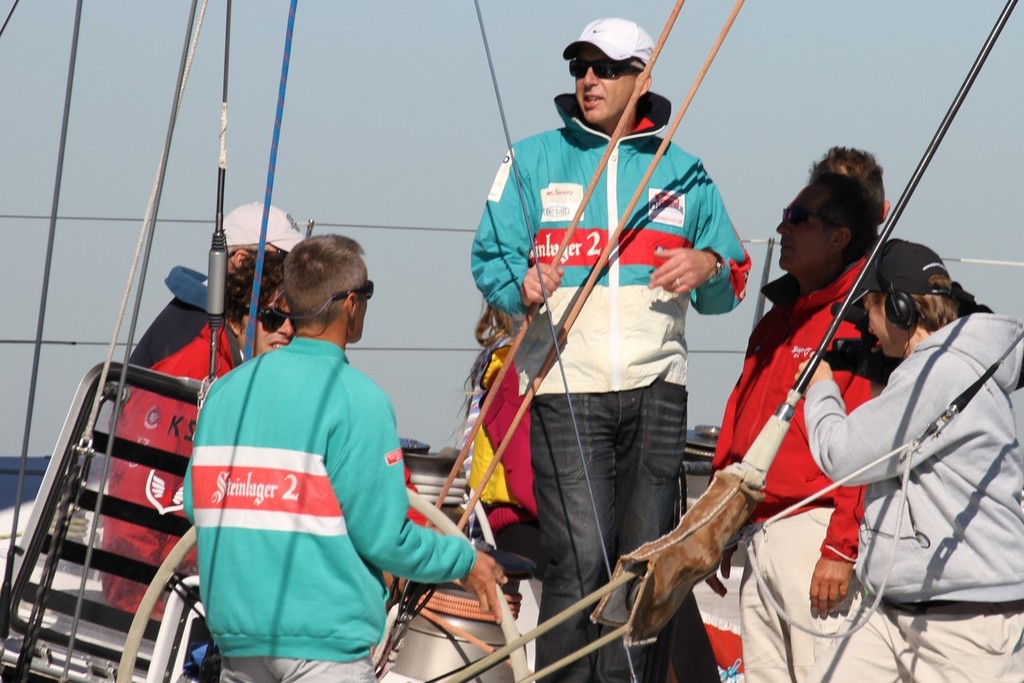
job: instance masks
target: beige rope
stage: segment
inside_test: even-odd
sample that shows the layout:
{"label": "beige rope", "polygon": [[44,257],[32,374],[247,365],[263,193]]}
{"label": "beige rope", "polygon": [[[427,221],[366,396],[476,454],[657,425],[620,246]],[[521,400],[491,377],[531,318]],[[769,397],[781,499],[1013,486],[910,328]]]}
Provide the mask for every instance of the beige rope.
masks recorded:
{"label": "beige rope", "polygon": [[[564,345],[569,331],[580,313],[611,254],[628,220],[639,200],[658,163],[666,151],[693,99],[742,7],[744,0],[738,0],[710,51],[675,118],[622,216],[581,290],[558,332],[558,338],[550,350],[538,373],[524,395],[522,404],[512,420],[510,428],[495,451],[493,458],[482,478],[479,488],[472,491],[469,503],[459,522],[459,528],[463,527],[468,519],[469,513],[505,452],[513,435],[541,384],[554,363],[557,347]],[[674,9],[655,49],[659,52],[681,8],[683,0],[679,1]],[[520,328],[515,341],[521,341],[530,322],[528,318]],[[644,76],[653,64],[656,53],[652,53],[652,59],[638,81],[638,85],[642,85]],[[497,386],[509,364],[504,364],[492,386]],[[485,414],[483,406],[474,429],[475,433]],[[582,203],[570,230],[574,229],[583,208]],[[557,262],[565,243],[564,239],[554,260]],[[621,118],[615,132],[625,125]],[[472,444],[467,442],[462,449],[468,451]],[[609,143],[608,155],[613,146]],[[454,480],[455,468],[450,478]]]}
{"label": "beige rope", "polygon": [[[571,240],[586,207],[596,189],[597,184],[621,138],[626,135],[645,85],[685,0],[677,0],[647,63],[636,81],[636,85],[589,183],[577,210],[557,250],[553,262],[557,262]],[[440,508],[444,499],[468,455],[474,440],[493,401],[495,392],[488,392],[475,422],[465,441],[436,502],[436,506]],[[459,520],[458,527],[463,528],[468,518],[468,511],[472,510],[482,490],[500,461],[514,426],[496,451],[491,466],[486,470],[479,490],[472,488],[470,504],[466,507],[467,513]],[[513,359],[539,306],[535,305],[530,308],[524,321],[513,339],[508,357]],[[500,386],[511,364],[503,364],[492,383],[494,387]],[[510,163],[516,164],[513,156]]]}

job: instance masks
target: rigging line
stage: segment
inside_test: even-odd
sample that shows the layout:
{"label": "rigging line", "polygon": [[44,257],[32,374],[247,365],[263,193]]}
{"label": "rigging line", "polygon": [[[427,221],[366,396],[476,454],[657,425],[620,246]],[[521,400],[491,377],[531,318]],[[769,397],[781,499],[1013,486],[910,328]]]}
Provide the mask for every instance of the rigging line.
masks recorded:
{"label": "rigging line", "polygon": [[958,262],[969,265],[987,265],[996,266],[1019,267],[1024,267],[1024,262],[1018,261],[1014,261],[987,259],[964,257],[942,257],[945,262]]}
{"label": "rigging line", "polygon": [[914,454],[920,452],[922,444],[930,438],[935,437],[958,416],[986,383],[990,380],[1007,357],[1024,339],[1024,326],[1014,339],[995,361],[988,366],[969,386],[953,399],[938,417],[929,423],[920,435],[880,456],[813,494],[777,513],[763,522],[752,526],[753,530],[746,533],[746,549],[751,557],[751,565],[758,584],[776,613],[792,626],[805,633],[833,640],[846,639],[865,626],[880,604],[892,572],[898,547],[894,545],[882,580],[875,591],[875,600],[867,612],[858,621],[852,613],[846,622],[854,624],[842,631],[830,634],[820,633],[797,622],[775,599],[757,560],[753,538],[754,534],[791,515],[822,496],[846,484],[896,455],[900,455],[905,464],[901,482],[901,497],[893,539],[901,538],[904,511],[908,503],[907,492]]}
{"label": "rigging line", "polygon": [[[69,346],[106,346],[110,343],[105,341],[69,340],[52,340],[42,339],[39,343],[46,345]],[[36,343],[35,340],[23,339],[0,339],[0,345],[23,345]],[[117,342],[117,346],[123,346],[125,342]]]}
{"label": "rigging line", "polygon": [[[224,323],[225,294],[228,251],[223,223],[224,209],[224,191],[227,161],[227,144],[226,139],[227,125],[231,14],[231,0],[227,0],[226,5],[224,46],[223,55],[222,98],[220,113],[219,146],[214,230],[208,260],[207,309],[211,333],[209,346],[210,352],[208,378],[211,383],[216,377],[216,363],[219,332]],[[205,397],[205,388],[198,400],[201,405]]]}
{"label": "rigging line", "polygon": [[[894,542],[883,578],[876,590],[873,602],[866,613],[858,609],[856,613],[852,611],[840,626],[849,625],[845,630],[829,633],[819,632],[796,621],[776,599],[767,578],[764,574],[757,559],[753,535],[757,531],[753,531],[746,535],[745,549],[750,555],[750,565],[758,586],[767,598],[767,602],[779,616],[791,626],[809,635],[834,641],[847,639],[866,625],[877,610],[884,596],[884,592],[892,573],[898,549]],[[906,464],[901,480],[901,496],[894,533],[895,540],[901,538],[904,519],[904,512],[908,504],[907,493],[912,462],[908,455],[920,449],[921,436],[878,459],[882,460],[900,452],[906,452]]]}
{"label": "rigging line", "polygon": [[[647,183],[652,176],[657,163],[664,154],[690,104],[734,22],[745,0],[738,0],[719,35],[695,80],[678,114],[657,151],[653,160],[637,188],[615,231],[609,237],[608,242],[583,286],[573,306],[562,322],[560,341],[565,340],[610,256],[611,250],[617,240],[640,198]],[[541,382],[553,364],[558,345],[556,344],[548,354],[537,375],[523,396],[523,403],[513,419],[509,431],[514,431],[525,413],[525,409],[536,394]],[[508,433],[499,450],[511,439]],[[498,451],[495,451],[492,462],[499,459]]]}
{"label": "rigging line", "polygon": [[[551,262],[557,263],[569,243],[596,188],[597,183],[633,116],[645,82],[651,72],[680,8],[685,0],[677,0],[677,4],[652,51],[651,57],[637,78],[636,85],[616,126],[571,222]],[[495,73],[478,0],[474,0],[479,24],[502,122],[511,166],[520,196],[520,202],[526,218],[526,229],[530,233],[526,202],[522,195],[522,184],[516,163]],[[466,436],[448,479],[442,487],[442,494],[446,494],[452,485],[494,400],[489,391],[478,413],[476,422]],[[539,306],[532,305],[514,337],[508,354],[514,358]],[[508,365],[502,365],[491,385],[499,386],[508,371]],[[492,459],[494,468],[499,463],[507,444],[501,444]],[[521,418],[520,414],[506,436],[506,440],[510,439]],[[541,294],[546,306],[548,294],[545,290],[541,278]],[[553,336],[554,349],[561,357],[557,337]],[[458,526],[463,527],[468,516],[464,516]],[[533,242],[532,232],[528,237],[528,244]],[[535,258],[535,266],[539,272],[540,266]],[[532,397],[526,399],[528,405]],[[443,495],[438,498],[439,505]]]}
{"label": "rigging line", "polygon": [[1001,354],[973,383],[951,401],[945,410],[933,421],[928,426],[921,435],[889,451],[816,492],[782,510],[759,524],[760,528],[766,528],[789,516],[825,495],[844,485],[887,460],[902,453],[913,453],[925,439],[935,436],[958,415],[960,414],[981,388],[995,373],[1006,358],[1024,338],[1024,329],[1022,329],[1007,348]]}
{"label": "rigging line", "polygon": [[[510,166],[513,174],[523,216],[523,228],[526,233],[527,245],[535,242],[535,234],[519,168],[508,127],[507,120],[480,5],[479,0],[474,0],[474,5],[507,148]],[[478,491],[472,490],[466,509],[458,524],[462,529],[480,497],[480,493],[502,457],[513,430],[509,430],[496,451],[484,475]],[[460,453],[453,466],[450,479],[454,478],[474,442],[492,402],[485,401],[478,414],[476,422],[466,438]],[[513,360],[539,307],[531,306],[512,343],[507,357]],[[549,295],[544,285],[540,270],[541,264],[534,250],[530,249],[538,276],[544,306],[550,310]],[[570,417],[582,461],[584,457],[574,406],[566,391]],[[578,223],[583,210],[579,210],[560,246],[555,262],[568,242],[568,238]],[[503,364],[491,385],[499,386],[512,365],[512,361]],[[584,205],[593,191],[604,166],[599,164],[588,188],[589,194],[583,198]],[[548,324],[553,344],[557,345],[557,337],[552,318],[548,315]],[[612,150],[610,143],[601,161],[606,165]],[[562,371],[563,386],[568,386],[559,354],[559,367]],[[633,111],[628,106],[621,119],[625,120]],[[604,546],[604,532],[599,528],[598,533]],[[442,503],[445,495],[440,495],[437,502],[439,507]],[[638,78],[633,105],[640,87]],[[590,490],[589,477],[584,469],[587,485]],[[605,563],[610,575],[610,565],[606,556]],[[446,494],[449,486],[444,486],[441,493]],[[493,392],[488,392],[488,399]],[[624,129],[624,124],[618,127]]]}
{"label": "rigging line", "polygon": [[28,401],[22,442],[21,457],[12,524],[11,540],[5,565],[6,570],[0,592],[0,636],[5,638],[9,635],[10,618],[11,582],[15,555],[17,527],[21,505],[24,499],[24,478],[38,378],[42,339],[54,249],[57,207],[59,203],[74,81],[79,42],[83,2],[77,0],[69,61],[58,153],[55,175],[42,285],[29,387]]}
{"label": "rigging line", "polygon": [[253,284],[249,307],[249,320],[247,325],[243,356],[243,361],[252,358],[264,261],[269,215],[276,169],[276,165],[291,53],[295,16],[297,8],[297,0],[290,1],[281,71],[268,169],[259,243],[257,251]]}
{"label": "rigging line", "polygon": [[763,316],[766,300],[767,298],[764,293],[764,289],[767,285],[769,281],[775,242],[774,238],[767,239],[767,245],[765,257],[765,263],[763,267],[758,293],[753,322],[754,329]]}
{"label": "rigging line", "polygon": [[[933,157],[971,88],[1016,4],[1017,0],[1008,0],[945,115],[906,187],[894,207],[878,239],[873,247],[867,260],[868,263],[875,261],[889,237],[931,161]],[[852,304],[853,294],[858,290],[864,279],[866,269],[862,268],[818,349],[799,378],[793,389],[803,394],[828,345],[832,340],[846,312]]]}
{"label": "rigging line", "polygon": [[0,36],[1,38],[11,20],[13,16],[15,10],[19,4],[19,0],[15,0],[2,26],[0,26]]}
{"label": "rigging line", "polygon": [[[601,176],[631,121],[645,84],[656,62],[685,0],[678,0],[660,35],[644,68],[637,78],[635,87],[617,124],[573,218],[551,262],[557,263],[572,237]],[[442,489],[445,494],[451,486],[461,465],[467,456],[475,435],[479,430],[494,400],[494,396],[488,392],[476,420],[461,449],[448,479]],[[512,145],[508,131],[481,13],[477,2],[477,14],[490,69],[492,82],[497,98],[512,169],[517,171]],[[533,397],[528,391],[524,401],[505,437],[499,445],[483,478],[484,484],[500,462],[514,432]],[[539,306],[533,304],[517,332],[508,354],[514,357]],[[552,350],[557,357],[564,387],[568,387],[562,363],[559,338],[553,326],[553,321],[550,315],[548,323],[552,333]],[[511,365],[502,365],[492,383],[493,387],[500,385]],[[517,172],[515,176],[520,193],[520,200],[525,216],[527,209],[522,194],[521,181]],[[544,305],[550,310],[548,295],[543,286],[543,279],[539,277]],[[471,510],[474,499],[479,497],[479,492],[474,490],[471,496],[471,504],[466,510]],[[579,442],[575,415],[573,411],[571,418]],[[468,518],[468,514],[464,514],[459,526],[463,526]],[[540,266],[539,261],[535,258],[535,265],[539,274]],[[534,240],[531,233],[528,237],[530,244]],[[578,443],[582,459],[582,445]],[[568,406],[572,412],[571,398]],[[527,214],[527,228],[530,219]]]}
{"label": "rigging line", "polygon": [[[643,193],[644,189],[652,176],[657,164],[667,149],[704,78],[709,70],[737,16],[745,1],[738,0],[735,4],[688,93],[676,117],[669,128],[656,153],[655,157],[638,186],[614,233],[609,237],[608,244],[600,256],[582,290],[581,295],[567,315],[563,324],[563,338],[574,323],[600,275],[600,271],[608,262],[613,243],[617,241]],[[547,373],[542,369],[541,374]]]}
{"label": "rigging line", "polygon": [[[413,352],[462,353],[478,352],[480,348],[466,347],[440,347],[364,346],[361,342],[359,346],[353,353],[370,352],[400,352],[404,353]],[[107,346],[109,342],[105,342],[81,340],[48,340],[44,339],[41,343],[45,345],[60,346]],[[743,349],[711,349],[689,348],[687,354],[732,355],[744,353]],[[0,345],[25,345],[34,343],[34,340],[22,340],[0,339]],[[117,346],[124,346],[125,342],[117,342]]]}
{"label": "rigging line", "polygon": [[[637,79],[637,84],[595,170],[580,205],[572,218],[552,261],[557,263],[583,216],[584,209],[590,200],[615,147],[626,131],[627,122],[631,119],[642,89],[643,78],[651,72],[649,64]],[[490,78],[494,91],[508,152],[508,157],[523,214],[526,244],[534,244],[534,232],[531,228],[527,205],[523,195],[522,180],[516,160],[497,76],[478,0],[473,1]],[[472,427],[467,434],[449,476],[442,486],[437,501],[438,507],[454,482],[473,445],[473,441],[495,399],[493,392],[487,392]],[[514,358],[540,306],[535,304],[530,306],[512,341],[507,354]],[[509,372],[509,365],[502,365],[492,384],[499,387]],[[492,461],[494,467],[488,468],[492,473],[506,451],[501,443]],[[467,513],[459,522],[459,528],[464,526],[473,508],[474,500],[471,495]],[[544,278],[539,278],[541,285],[541,296],[546,306],[548,302],[548,292],[544,289]],[[540,276],[541,264],[536,257],[533,262]],[[483,478],[484,484],[490,476],[488,471]],[[557,338],[553,335],[554,344],[557,348]],[[517,422],[506,438],[513,432]]]}
{"label": "rigging line", "polygon": [[[533,244],[535,235],[524,191],[523,182],[513,148],[505,111],[479,1],[474,0],[474,7],[500,118],[508,155],[523,216],[523,229],[526,234],[527,244]],[[475,441],[475,437],[482,427],[486,413],[490,408],[498,392],[489,391],[480,409],[470,433],[466,435],[456,459],[436,501],[436,508],[440,508]],[[496,389],[511,367],[535,311],[535,307],[531,307],[513,340],[507,356],[508,362],[503,364],[492,384]],[[456,525],[456,529],[463,530],[468,519],[477,504],[479,493],[473,490],[464,513]],[[525,650],[515,650],[510,655],[510,660],[517,672],[528,670]],[[498,451],[480,486],[481,491],[502,453]],[[542,296],[546,305],[548,296],[540,277]],[[575,416],[570,402],[569,408],[575,426]],[[535,259],[535,266],[540,274],[539,260]],[[510,627],[516,631],[514,624]]]}
{"label": "rigging line", "polygon": [[[730,469],[746,483],[755,488],[762,490],[767,472],[789,427],[797,405],[806,390],[810,380],[842,322],[865,278],[867,268],[861,268],[855,280],[814,353],[808,361],[785,400],[765,424],[741,462],[731,465]],[[889,237],[972,86],[1018,0],[1008,0],[1005,5],[926,149],[906,186],[887,219],[879,237],[865,259],[865,265],[875,262]]]}
{"label": "rigging line", "polygon": [[[581,598],[577,602],[563,610],[546,621],[537,625],[534,629],[514,640],[508,641],[498,649],[484,657],[459,668],[456,675],[444,674],[425,683],[432,683],[443,680],[448,683],[473,679],[480,673],[489,669],[509,656],[510,653],[522,647],[530,641],[534,640],[547,633],[576,613],[584,610],[619,588],[638,578],[639,574],[632,569],[628,569],[594,592]],[[583,656],[605,643],[595,641],[590,647],[577,651],[576,655]],[[614,639],[621,637],[622,632],[618,629],[607,637]],[[534,672],[534,678],[538,672]]]}
{"label": "rigging line", "polygon": [[[404,225],[333,222],[316,220],[316,227],[368,230],[389,230],[419,232],[446,232],[468,234],[475,234],[477,228],[468,228]],[[59,216],[58,221],[103,222],[137,222],[142,219],[129,217],[83,216]],[[948,257],[943,256],[943,260],[1020,267],[1024,267],[1024,261],[987,260],[970,258]],[[160,218],[154,220],[154,224],[167,223],[208,225],[212,222],[208,219],[184,218]],[[42,220],[50,218],[48,216],[25,214],[0,214],[0,220]],[[739,241],[744,244],[753,245],[769,245],[775,243],[775,237],[761,238],[740,237]]]}
{"label": "rigging line", "polygon": [[[204,18],[208,0],[203,0],[194,34],[190,42],[188,34],[195,20],[197,0],[193,0],[190,12],[185,46],[180,63],[176,90],[174,96],[165,139],[147,206],[125,288],[119,308],[111,340],[111,349],[105,358],[100,378],[100,387],[105,384],[112,358],[112,351],[122,324],[136,274],[140,271],[139,285],[127,338],[125,356],[118,388],[118,396],[122,395],[127,367],[128,353],[133,341],[149,257],[152,245],[152,234],[161,196],[173,133]],[[83,436],[84,440],[91,444],[99,408],[102,398],[102,391],[96,395]],[[114,417],[118,415],[120,404],[118,400]],[[137,266],[142,258],[142,268]]]}
{"label": "rigging line", "polygon": [[[77,447],[82,453],[91,454],[95,426],[117,338],[131,292],[140,256],[142,260],[133,311],[129,323],[123,363],[119,375],[111,419],[111,434],[115,435],[124,399],[129,355],[141,304],[144,281],[152,246],[153,222],[159,207],[171,142],[182,100],[204,21],[208,0],[204,0],[197,17],[197,0],[192,0],[179,67],[177,86],[174,95],[167,130],[144,220],[139,237],[109,348],[100,373],[98,388],[82,438]],[[98,525],[92,524],[83,562],[83,570],[75,605],[73,620],[69,638],[68,651],[73,651],[85,595],[86,586]],[[112,458],[104,458],[97,494],[96,509],[101,509]],[[67,679],[71,658],[65,660],[63,677]]]}
{"label": "rigging line", "polygon": [[[538,276],[543,304],[549,313],[547,321],[553,345],[545,363],[517,411],[511,426],[495,451],[485,472],[479,489],[474,489],[459,524],[460,529],[465,524],[486,483],[499,463],[534,396],[551,366],[552,353],[557,360],[582,469],[601,547],[601,554],[608,578],[612,578],[612,568],[605,531],[601,526],[597,502],[586,461],[586,456],[561,352],[561,345],[567,337],[568,328],[564,322],[556,331],[553,311],[541,275],[540,259],[535,257],[534,263]],[[634,89],[621,115],[585,193],[551,263],[557,264],[568,245],[612,155],[617,149],[635,115],[636,106],[650,77],[651,73],[685,0],[678,0],[671,13],[641,73],[637,78]],[[474,1],[507,144],[524,215],[528,240],[533,242],[527,207],[504,112],[478,0]],[[475,436],[483,423],[487,406],[482,406],[474,426],[442,491],[447,491],[458,467],[471,447]],[[521,326],[509,354],[513,359],[539,306],[533,306]],[[659,159],[656,155],[647,174],[635,192],[638,197]],[[513,363],[503,364],[492,386],[498,386]],[[632,656],[629,647],[624,647],[631,678],[636,678]],[[615,240],[610,237],[602,255],[608,255],[614,247]],[[595,280],[603,266],[600,261],[591,271],[591,278]],[[581,306],[591,291],[584,287],[578,300]],[[622,217],[618,233],[632,210],[632,204]],[[554,667],[555,671],[563,666],[560,661]]]}

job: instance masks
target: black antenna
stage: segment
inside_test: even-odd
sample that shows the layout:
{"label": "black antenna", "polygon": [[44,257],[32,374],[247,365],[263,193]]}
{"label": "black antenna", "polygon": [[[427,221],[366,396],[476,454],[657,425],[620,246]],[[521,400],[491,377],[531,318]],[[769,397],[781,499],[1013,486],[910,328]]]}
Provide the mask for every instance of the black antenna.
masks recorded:
{"label": "black antenna", "polygon": [[215,227],[211,243],[208,265],[207,308],[211,333],[210,349],[209,380],[216,378],[217,348],[220,329],[224,321],[224,308],[228,254],[223,224],[224,194],[227,158],[226,144],[229,59],[231,15],[231,0],[227,0],[226,5],[223,76],[222,85],[221,123],[219,139],[220,143],[217,177],[217,191],[215,217]]}

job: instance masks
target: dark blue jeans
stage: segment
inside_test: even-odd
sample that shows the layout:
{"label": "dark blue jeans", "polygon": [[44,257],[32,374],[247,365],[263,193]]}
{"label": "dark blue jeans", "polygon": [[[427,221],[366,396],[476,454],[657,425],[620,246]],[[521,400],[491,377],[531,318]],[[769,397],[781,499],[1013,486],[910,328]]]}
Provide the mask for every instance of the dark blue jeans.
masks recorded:
{"label": "dark blue jeans", "polygon": [[[686,431],[687,388],[659,380],[645,388],[615,393],[538,396],[533,402],[531,417],[531,444],[536,494],[543,547],[550,560],[544,576],[539,616],[544,622],[607,582],[609,574],[604,558],[606,552],[612,569],[618,557],[670,531],[677,522],[674,512],[680,491],[680,479]],[[603,630],[589,620],[589,608],[537,640],[536,671],[596,639]],[[628,681],[631,673],[622,641],[610,644],[555,674],[553,681]],[[643,678],[644,647],[629,650],[634,673]],[[581,455],[569,410],[570,397],[580,433]]]}

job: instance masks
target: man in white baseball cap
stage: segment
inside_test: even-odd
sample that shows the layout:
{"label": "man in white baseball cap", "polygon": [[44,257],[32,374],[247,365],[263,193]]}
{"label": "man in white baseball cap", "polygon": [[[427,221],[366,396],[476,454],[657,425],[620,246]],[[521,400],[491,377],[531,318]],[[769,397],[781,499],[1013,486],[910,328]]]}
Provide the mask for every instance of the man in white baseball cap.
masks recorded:
{"label": "man in white baseball cap", "polygon": [[[258,246],[260,237],[264,204],[260,201],[239,206],[224,217],[223,225],[229,251],[234,253],[240,250],[255,251]],[[289,252],[303,239],[303,234],[296,223],[289,214],[277,207],[269,206],[266,240],[268,246],[280,251]]]}
{"label": "man in white baseball cap", "polygon": [[591,45],[599,49],[611,60],[622,61],[633,59],[639,60],[641,68],[646,65],[652,53],[653,45],[651,38],[642,27],[630,20],[619,18],[606,18],[593,21],[585,27],[579,39],[567,46],[563,52],[563,58],[568,60],[576,57],[581,47]]}
{"label": "man in white baseball cap", "polygon": [[[206,306],[206,274],[183,266],[175,266],[164,281],[174,296],[142,336],[130,356],[130,363],[144,367],[150,367],[180,349],[199,335],[208,321]],[[228,250],[228,272],[232,271],[247,255],[255,254],[260,240],[264,204],[260,201],[239,206],[224,217],[223,223]],[[266,241],[268,251],[290,252],[305,236],[290,215],[278,207],[269,206]]]}
{"label": "man in white baseball cap", "polygon": [[[539,613],[544,621],[607,583],[606,564],[675,527],[686,430],[687,389],[686,312],[726,313],[743,299],[750,262],[728,216],[720,194],[699,160],[672,144],[639,189],[660,145],[672,109],[668,100],[650,91],[651,79],[643,72],[654,50],[649,34],[634,22],[619,17],[593,21],[563,51],[575,89],[554,99],[564,126],[517,142],[498,168],[470,254],[473,277],[489,305],[505,313],[522,316],[530,306],[544,304],[552,320],[562,319],[594,266],[635,192],[642,196],[566,342],[562,355],[563,373],[551,372],[542,382],[531,407],[530,443],[541,540],[547,560]],[[656,681],[664,659],[641,648],[626,651],[620,639],[557,672],[559,682],[626,681],[646,674]],[[692,681],[718,680],[718,673],[694,600],[682,606],[678,620],[665,630],[685,661],[680,676]],[[586,614],[578,614],[538,638],[535,657],[538,670],[591,643],[613,627],[591,623]],[[551,344],[534,325],[516,357],[521,392],[537,377]],[[615,131],[623,117],[626,134],[619,142],[559,262],[553,260]],[[626,115],[632,94],[641,92],[635,110]],[[585,436],[576,442],[577,424]],[[521,172],[512,174],[512,159]]]}

